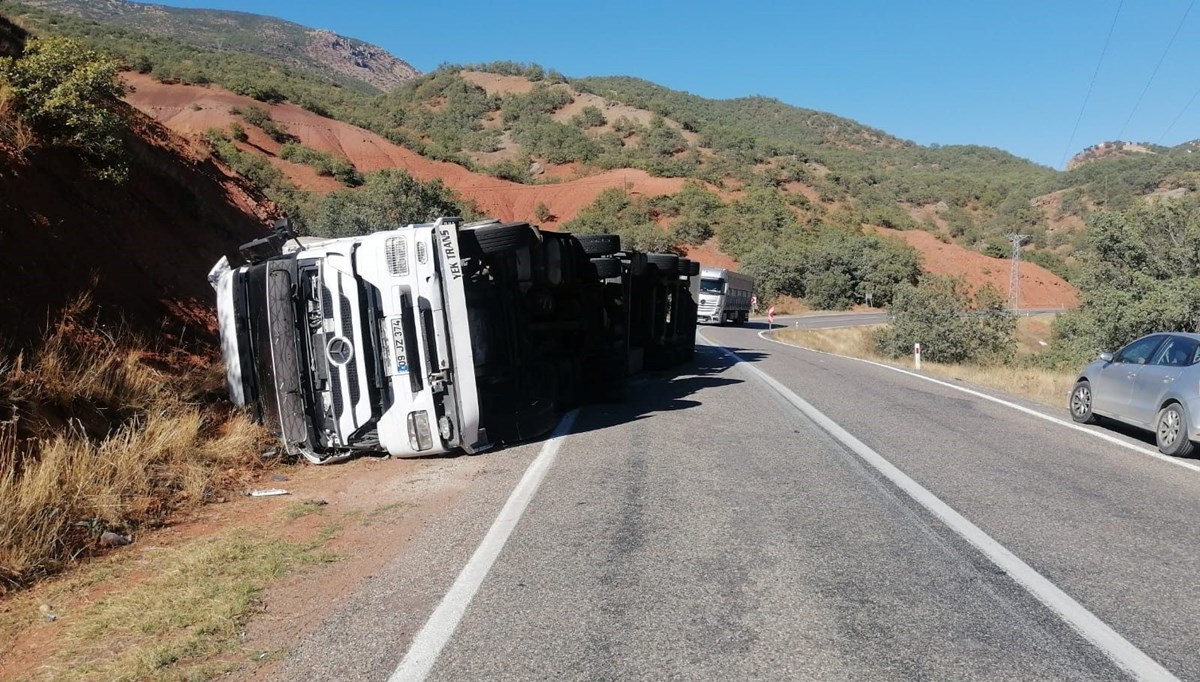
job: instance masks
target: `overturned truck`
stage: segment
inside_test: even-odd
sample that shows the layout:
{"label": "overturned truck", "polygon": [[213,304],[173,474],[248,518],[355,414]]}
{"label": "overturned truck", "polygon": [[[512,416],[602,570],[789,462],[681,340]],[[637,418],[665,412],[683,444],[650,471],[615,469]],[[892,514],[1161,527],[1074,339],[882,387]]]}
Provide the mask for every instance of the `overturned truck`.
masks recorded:
{"label": "overturned truck", "polygon": [[618,235],[580,235],[542,231],[528,224],[492,221],[464,224],[454,217],[355,237],[301,243],[283,226],[273,236],[243,245],[238,263],[223,257],[208,275],[214,287],[229,391],[234,402],[248,407],[279,437],[285,451],[319,464],[366,452],[384,452],[403,458],[461,450],[473,454],[494,446],[534,438],[552,430],[562,412],[586,400],[617,396],[628,376],[644,369],[662,369],[689,359],[694,352],[699,264],[670,254],[650,254],[623,249]]}

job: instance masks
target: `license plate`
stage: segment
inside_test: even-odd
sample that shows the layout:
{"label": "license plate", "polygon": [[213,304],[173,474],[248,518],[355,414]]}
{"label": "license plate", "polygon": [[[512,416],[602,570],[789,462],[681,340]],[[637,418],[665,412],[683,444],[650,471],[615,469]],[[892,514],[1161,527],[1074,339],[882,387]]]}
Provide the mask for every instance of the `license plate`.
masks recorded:
{"label": "license plate", "polygon": [[393,354],[393,359],[396,372],[401,374],[408,373],[409,369],[406,352],[403,329],[403,321],[399,318],[393,318],[391,323]]}

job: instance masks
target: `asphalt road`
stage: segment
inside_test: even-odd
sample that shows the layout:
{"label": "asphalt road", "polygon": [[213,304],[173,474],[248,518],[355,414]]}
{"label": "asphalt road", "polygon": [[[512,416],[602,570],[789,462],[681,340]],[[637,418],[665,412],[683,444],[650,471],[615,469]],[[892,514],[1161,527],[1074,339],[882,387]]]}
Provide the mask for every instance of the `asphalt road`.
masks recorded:
{"label": "asphalt road", "polygon": [[[1182,679],[1200,680],[1200,601],[1198,593],[1200,474],[968,394],[871,365],[770,343],[751,326],[702,329],[702,334],[740,357],[706,346],[682,371],[638,380],[625,403],[584,407],[542,482],[434,660],[427,679],[954,679],[1122,679],[1164,671],[1127,662],[1139,655]],[[410,550],[368,581],[295,650],[278,673],[284,679],[387,680],[474,552],[543,443],[494,452],[462,503],[429,522],[414,536]],[[874,451],[1101,625],[1079,625],[957,528],[855,450]],[[837,425],[821,426],[781,390],[790,391]],[[848,431],[861,448],[832,436],[830,428]],[[1128,650],[1096,634],[1106,627]]]}

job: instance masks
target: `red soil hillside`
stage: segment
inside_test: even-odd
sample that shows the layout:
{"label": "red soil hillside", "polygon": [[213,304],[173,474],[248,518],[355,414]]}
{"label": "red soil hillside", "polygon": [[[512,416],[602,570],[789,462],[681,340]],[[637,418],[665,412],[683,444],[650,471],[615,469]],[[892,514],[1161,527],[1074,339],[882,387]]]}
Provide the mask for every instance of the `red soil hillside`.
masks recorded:
{"label": "red soil hillside", "polygon": [[[344,156],[364,172],[388,168],[402,168],[421,180],[439,179],[462,196],[475,202],[485,214],[505,220],[532,220],[537,203],[544,203],[555,218],[550,225],[571,219],[605,189],[628,187],[630,192],[651,196],[676,193],[683,185],[683,179],[654,177],[640,170],[613,170],[572,181],[541,185],[523,185],[472,172],[459,165],[427,159],[376,134],[348,124],[323,117],[291,104],[267,105],[219,88],[160,83],[145,75],[125,74],[133,90],[126,96],[129,103],[181,134],[196,135],[211,127],[225,127],[236,118],[229,114],[230,107],[256,105],[268,109],[273,119],[285,125],[304,145]],[[301,187],[318,191],[327,191],[333,188],[325,177],[314,182],[315,175],[279,162],[280,167]],[[280,146],[247,125],[252,135],[250,142],[273,155]]]}
{"label": "red soil hillside", "polygon": [[[993,258],[954,244],[943,243],[930,233],[918,230],[900,231],[883,228],[875,228],[878,233],[901,239],[919,251],[924,269],[930,273],[961,278],[973,289],[989,282],[1003,297],[1009,294],[1010,260]],[[1078,292],[1071,284],[1040,266],[1029,262],[1020,262],[1020,308],[1069,308],[1079,305]]]}
{"label": "red soil hillside", "polygon": [[[181,134],[195,136],[212,127],[226,127],[237,118],[228,112],[233,106],[262,106],[306,146],[345,156],[364,173],[386,168],[402,168],[423,181],[438,179],[465,198],[474,201],[486,215],[506,220],[534,220],[535,207],[543,202],[554,217],[544,224],[550,228],[569,220],[607,188],[627,188],[631,193],[652,196],[677,193],[685,183],[683,179],[653,177],[641,170],[619,169],[552,184],[524,185],[473,172],[456,164],[431,160],[371,132],[321,116],[291,104],[267,105],[219,88],[160,83],[145,75],[125,74],[133,89],[127,96],[129,103]],[[898,232],[881,230],[907,241],[921,252],[925,268],[932,273],[961,276],[974,286],[989,280],[1002,294],[1008,290],[1008,263],[963,248],[941,243],[931,234],[919,231]],[[1022,263],[1022,305],[1026,307],[1067,307],[1077,305],[1077,293],[1069,284],[1039,266]],[[310,168],[275,158],[280,145],[249,125],[250,145],[264,152],[302,188],[327,192],[338,187],[331,179],[318,177]],[[471,78],[493,92],[517,91],[530,83],[523,78],[467,73]],[[704,264],[729,267],[734,263],[713,244],[687,249],[688,255]],[[573,166],[553,170],[549,174],[557,177],[580,170]],[[790,188],[818,201],[811,188],[795,186]],[[720,193],[729,199],[729,189]]]}
{"label": "red soil hillside", "polygon": [[0,145],[0,252],[5,256],[0,272],[0,310],[4,311],[3,339],[20,346],[37,339],[62,307],[83,292],[90,291],[102,321],[123,321],[138,331],[158,338],[213,341],[216,333],[211,313],[212,291],[206,280],[208,270],[228,248],[263,235],[268,218],[262,200],[214,164],[190,151],[185,141],[130,109],[134,130],[125,136],[130,168],[129,180],[119,185],[97,180],[84,169],[75,153],[64,150],[33,151],[23,160]]}

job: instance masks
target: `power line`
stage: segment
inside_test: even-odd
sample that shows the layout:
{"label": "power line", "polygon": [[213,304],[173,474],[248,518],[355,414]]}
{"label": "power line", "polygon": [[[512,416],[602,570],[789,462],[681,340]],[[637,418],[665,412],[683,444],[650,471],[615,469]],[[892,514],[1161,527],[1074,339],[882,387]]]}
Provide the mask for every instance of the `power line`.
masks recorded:
{"label": "power line", "polygon": [[1096,68],[1094,72],[1078,116],[1064,151],[1062,165],[1065,167],[1072,144],[1085,111],[1096,80],[1101,68],[1124,2],[1124,0],[1119,3],[1102,49]]}
{"label": "power line", "polygon": [[1169,133],[1179,121],[1194,102],[1200,94],[1200,88],[1198,88],[1192,95],[1191,97],[1179,113],[1173,120],[1158,140],[1158,144],[1161,145]]}
{"label": "power line", "polygon": [[1183,16],[1180,20],[1175,30],[1163,51],[1150,77],[1134,105],[1133,109],[1126,120],[1117,136],[1118,140],[1122,140],[1125,131],[1139,107],[1145,95],[1148,91],[1152,83],[1192,9],[1196,0],[1191,0]]}

